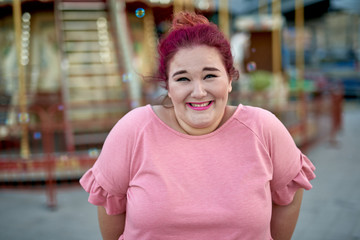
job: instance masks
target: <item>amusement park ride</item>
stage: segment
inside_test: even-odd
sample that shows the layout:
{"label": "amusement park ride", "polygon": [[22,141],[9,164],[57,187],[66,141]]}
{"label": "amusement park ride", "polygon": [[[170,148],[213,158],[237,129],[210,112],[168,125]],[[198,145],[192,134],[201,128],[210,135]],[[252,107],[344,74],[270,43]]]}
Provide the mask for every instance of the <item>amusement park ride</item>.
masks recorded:
{"label": "amusement park ride", "polygon": [[[20,0],[12,0],[14,43],[9,44],[16,52],[16,73],[10,81],[16,82],[17,89],[9,93],[5,86],[0,88],[0,188],[44,186],[47,191],[49,208],[56,206],[56,188],[60,183],[76,181],[95,161],[107,134],[115,123],[127,112],[135,107],[148,103],[144,96],[144,83],[136,72],[152,72],[155,68],[155,59],[151,59],[157,39],[153,11],[142,1],[128,1],[131,9],[137,3],[145,8],[146,13],[142,21],[135,18],[136,24],[142,24],[142,44],[139,51],[146,60],[141,69],[134,69],[134,47],[132,43],[136,37],[129,35],[129,23],[125,1],[105,0],[78,1],[64,0],[47,1],[54,5],[53,18],[54,31],[49,31],[47,39],[54,38],[54,47],[49,49],[48,54],[55,49],[53,62],[47,63],[50,59],[43,59],[48,69],[54,69],[56,77],[47,81],[58,82],[60,86],[51,91],[34,91],[29,85],[34,74],[31,70],[31,52],[25,36],[33,35],[30,22],[32,17],[22,12],[22,4]],[[282,75],[281,58],[281,24],[264,29],[248,29],[255,45],[259,37],[267,36],[269,44],[268,63],[263,63],[258,53],[249,54],[247,61],[256,61],[259,70],[267,70],[276,76]],[[309,141],[307,132],[309,108],[305,93],[300,89],[297,95],[297,101],[294,108],[299,120],[288,128],[294,137],[300,138],[304,148]],[[294,0],[296,4],[295,22],[297,31],[296,50],[296,58],[297,80],[302,81],[304,73],[304,59],[301,39],[304,21],[302,0]],[[230,19],[228,0],[220,1],[218,22],[224,33],[230,37]],[[190,0],[174,0],[167,3],[165,7],[175,12],[184,9],[190,11],[198,10]],[[272,4],[272,14],[265,19],[281,19],[281,0],[274,0]],[[334,119],[335,131],[341,124],[340,115],[341,109],[337,109]],[[267,2],[259,0],[259,14],[267,6]],[[243,97],[233,94],[234,102]],[[39,49],[47,47],[46,43],[41,43]],[[0,84],[7,82],[0,79]],[[57,66],[50,65],[57,62]]]}

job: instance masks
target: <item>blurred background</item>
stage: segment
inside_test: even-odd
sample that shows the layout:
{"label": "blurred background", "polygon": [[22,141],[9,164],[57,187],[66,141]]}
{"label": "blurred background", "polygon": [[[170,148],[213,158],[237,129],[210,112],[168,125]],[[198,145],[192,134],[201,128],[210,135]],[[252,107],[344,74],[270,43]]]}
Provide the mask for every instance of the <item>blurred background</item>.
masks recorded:
{"label": "blurred background", "polygon": [[234,82],[229,102],[234,105],[243,104],[257,106],[270,110],[285,124],[299,148],[309,156],[317,168],[317,179],[313,180],[314,189],[305,194],[298,226],[293,239],[360,239],[359,147],[358,141],[360,114],[360,0],[125,0],[26,0],[20,1],[0,0],[0,232],[0,239],[100,239],[95,208],[87,203],[87,194],[79,187],[78,180],[95,161],[112,126],[131,109],[148,104],[159,104],[166,92],[153,78],[157,70],[157,41],[170,27],[172,14],[182,10],[200,13],[219,26],[230,41],[236,67],[240,72],[240,78]]}

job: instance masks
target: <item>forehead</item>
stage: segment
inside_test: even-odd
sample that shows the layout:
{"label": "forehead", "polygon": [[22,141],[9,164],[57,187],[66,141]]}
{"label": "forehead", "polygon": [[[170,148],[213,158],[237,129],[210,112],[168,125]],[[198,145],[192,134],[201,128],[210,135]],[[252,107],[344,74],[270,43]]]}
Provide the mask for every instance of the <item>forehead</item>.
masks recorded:
{"label": "forehead", "polygon": [[213,67],[222,68],[219,70],[225,70],[221,55],[216,48],[203,45],[198,46],[194,46],[186,48],[182,48],[178,50],[178,51],[169,62],[169,72],[171,75],[171,72],[181,70],[201,69],[206,66],[207,67]]}

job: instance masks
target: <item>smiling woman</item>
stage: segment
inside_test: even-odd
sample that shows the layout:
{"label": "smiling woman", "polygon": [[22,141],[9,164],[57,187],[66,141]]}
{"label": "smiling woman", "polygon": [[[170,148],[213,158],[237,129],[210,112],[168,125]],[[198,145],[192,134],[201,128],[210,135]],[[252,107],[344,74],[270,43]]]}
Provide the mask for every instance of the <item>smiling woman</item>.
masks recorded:
{"label": "smiling woman", "polygon": [[[201,135],[210,133],[223,124],[227,119],[223,119],[227,107],[229,112],[236,110],[227,105],[228,95],[231,90],[231,79],[229,78],[218,50],[215,48],[204,45],[199,45],[180,49],[171,60],[169,66],[169,76],[171,76],[168,80],[168,94],[173,103],[175,116],[180,128],[185,132],[191,135]],[[164,110],[164,108],[156,108],[155,112],[162,116],[159,112]],[[167,118],[162,121],[168,122]],[[233,114],[229,114],[228,117]]]}
{"label": "smiling woman", "polygon": [[173,19],[173,26],[169,34],[163,38],[158,47],[160,57],[158,77],[164,83],[173,106],[167,107],[161,105],[140,107],[131,111],[117,123],[107,137],[100,155],[94,166],[79,181],[86,191],[90,193],[89,202],[98,205],[99,224],[104,239],[147,240],[190,240],[225,239],[230,240],[277,239],[290,239],[296,224],[302,197],[302,189],[311,189],[310,180],[314,178],[314,167],[308,158],[300,152],[284,125],[271,113],[265,110],[244,105],[234,106],[227,105],[229,92],[232,90],[231,83],[238,78],[238,72],[234,69],[229,43],[217,27],[202,16],[194,14],[181,12]]}

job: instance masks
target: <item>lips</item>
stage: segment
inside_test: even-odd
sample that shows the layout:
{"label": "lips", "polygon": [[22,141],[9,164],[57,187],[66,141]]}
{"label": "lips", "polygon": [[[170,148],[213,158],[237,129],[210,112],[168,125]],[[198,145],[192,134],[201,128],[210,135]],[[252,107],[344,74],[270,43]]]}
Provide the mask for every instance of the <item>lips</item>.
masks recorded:
{"label": "lips", "polygon": [[213,103],[213,101],[208,101],[206,102],[191,102],[187,103],[187,107],[188,106],[192,109],[198,111],[203,111],[209,109]]}

